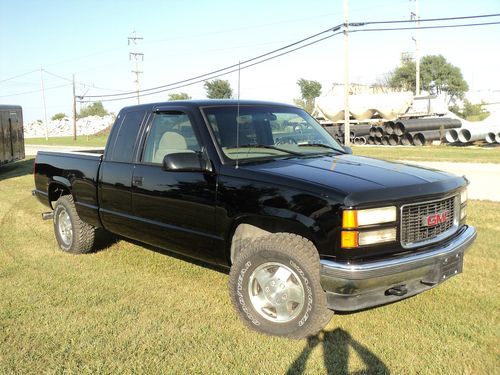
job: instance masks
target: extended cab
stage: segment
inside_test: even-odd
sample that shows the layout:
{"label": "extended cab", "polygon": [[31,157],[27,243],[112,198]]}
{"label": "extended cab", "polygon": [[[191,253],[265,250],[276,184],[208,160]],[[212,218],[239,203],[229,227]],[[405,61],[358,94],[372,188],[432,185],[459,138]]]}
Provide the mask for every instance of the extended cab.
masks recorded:
{"label": "extended cab", "polygon": [[304,337],[315,333],[328,323],[334,311],[354,311],[397,301],[429,289],[462,271],[464,253],[476,237],[476,229],[465,224],[467,202],[466,179],[443,172],[356,156],[340,145],[305,111],[289,105],[254,101],[205,100],[170,102],[127,107],[120,111],[103,152],[39,152],[35,161],[35,196],[54,211],[43,214],[53,220],[56,239],[61,249],[71,253],[87,253],[93,249],[96,230],[100,228],[118,235],[229,268],[229,290],[236,311],[248,326],[263,332],[291,337]]}

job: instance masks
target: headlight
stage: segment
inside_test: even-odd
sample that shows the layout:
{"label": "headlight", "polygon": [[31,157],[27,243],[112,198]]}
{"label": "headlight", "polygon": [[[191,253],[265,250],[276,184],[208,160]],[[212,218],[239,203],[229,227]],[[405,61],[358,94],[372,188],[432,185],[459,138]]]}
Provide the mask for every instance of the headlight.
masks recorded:
{"label": "headlight", "polygon": [[388,206],[379,208],[356,210],[347,209],[343,211],[342,218],[342,228],[348,230],[342,230],[341,235],[341,248],[356,248],[361,246],[396,241],[396,227],[374,230],[358,231],[358,229],[362,229],[367,226],[396,222],[397,214],[397,210],[395,206]]}
{"label": "headlight", "polygon": [[359,232],[358,240],[359,246],[387,242],[396,241],[396,228],[388,228],[390,229],[377,230],[373,231]]}
{"label": "headlight", "polygon": [[355,228],[369,225],[387,223],[396,221],[396,206],[387,206],[389,207],[378,208],[359,210],[343,210],[343,228]]}
{"label": "headlight", "polygon": [[467,192],[467,188],[466,188],[462,190],[460,196],[460,202],[462,205],[467,202],[468,196]]}

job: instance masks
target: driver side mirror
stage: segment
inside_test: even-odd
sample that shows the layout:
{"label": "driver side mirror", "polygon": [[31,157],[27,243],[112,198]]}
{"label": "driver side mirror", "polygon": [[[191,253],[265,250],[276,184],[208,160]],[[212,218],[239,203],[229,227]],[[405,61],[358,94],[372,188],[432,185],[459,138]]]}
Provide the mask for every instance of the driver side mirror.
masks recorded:
{"label": "driver side mirror", "polygon": [[186,152],[179,152],[179,153],[166,154],[163,160],[163,164],[162,169],[166,171],[189,172],[207,172],[211,170],[209,163],[202,157],[200,153]]}
{"label": "driver side mirror", "polygon": [[343,146],[344,151],[348,154],[352,154],[353,152],[351,147],[347,146]]}

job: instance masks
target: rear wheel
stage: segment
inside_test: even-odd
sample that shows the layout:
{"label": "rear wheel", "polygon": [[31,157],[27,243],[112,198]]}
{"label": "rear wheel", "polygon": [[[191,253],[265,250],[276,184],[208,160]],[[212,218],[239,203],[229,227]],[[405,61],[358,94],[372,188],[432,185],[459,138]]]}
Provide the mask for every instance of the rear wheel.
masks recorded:
{"label": "rear wheel", "polygon": [[66,195],[59,198],[55,204],[53,220],[55,236],[59,246],[65,252],[76,254],[81,254],[90,252],[93,250],[95,238],[95,227],[92,226],[82,221],[77,214],[72,195]]}
{"label": "rear wheel", "polygon": [[326,296],[320,285],[319,272],[319,257],[316,249],[312,243],[303,237],[287,233],[278,233],[252,241],[239,253],[231,269],[229,284],[231,297],[237,312],[246,325],[253,329],[264,333],[294,338],[303,338],[315,334],[329,322],[334,313],[326,308]]}

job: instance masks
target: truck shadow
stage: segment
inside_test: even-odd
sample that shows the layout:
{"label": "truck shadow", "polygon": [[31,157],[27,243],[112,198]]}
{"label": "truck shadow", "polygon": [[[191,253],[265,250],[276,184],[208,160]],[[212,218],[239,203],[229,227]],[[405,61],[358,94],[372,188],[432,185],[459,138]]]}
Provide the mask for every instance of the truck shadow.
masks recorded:
{"label": "truck shadow", "polygon": [[25,159],[27,160],[18,161],[13,163],[5,164],[0,166],[0,181],[8,179],[22,176],[30,174],[33,174],[33,159]]}
{"label": "truck shadow", "polygon": [[[316,335],[308,338],[306,345],[301,353],[290,366],[286,374],[288,375],[303,374],[305,371],[308,358],[315,347],[319,345],[323,345],[323,357],[326,370],[328,375],[339,374],[391,374],[386,365],[372,352],[367,348],[351,337],[349,333],[339,328],[332,331],[322,331]],[[355,351],[366,367],[362,370],[353,372],[349,372],[349,348]]]}

